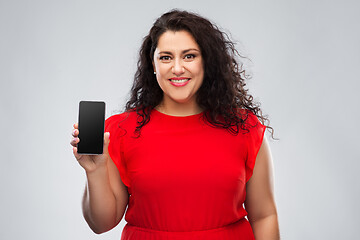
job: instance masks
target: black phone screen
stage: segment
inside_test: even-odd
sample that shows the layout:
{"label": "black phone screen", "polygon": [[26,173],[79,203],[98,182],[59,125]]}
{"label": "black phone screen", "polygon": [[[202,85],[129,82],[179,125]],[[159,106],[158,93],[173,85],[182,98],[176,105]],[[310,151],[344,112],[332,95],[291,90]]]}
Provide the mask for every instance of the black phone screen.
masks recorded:
{"label": "black phone screen", "polygon": [[105,102],[89,101],[80,101],[79,106],[79,116],[78,123],[79,137],[80,141],[77,146],[77,152],[80,154],[102,154],[103,150],[105,115]]}

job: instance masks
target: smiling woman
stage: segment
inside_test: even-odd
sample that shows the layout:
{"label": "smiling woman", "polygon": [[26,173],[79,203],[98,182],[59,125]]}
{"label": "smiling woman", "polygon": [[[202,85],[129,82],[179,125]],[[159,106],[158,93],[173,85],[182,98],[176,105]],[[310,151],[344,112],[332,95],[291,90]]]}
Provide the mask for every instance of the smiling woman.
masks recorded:
{"label": "smiling woman", "polygon": [[79,156],[76,151],[79,131],[75,123],[72,143],[74,155],[87,174],[87,185],[84,193],[83,204],[84,217],[93,231],[97,233],[102,233],[116,226],[124,216],[127,223],[122,232],[121,240],[161,240],[170,239],[193,240],[216,240],[220,239],[235,240],[279,240],[279,233],[276,206],[273,194],[273,184],[272,161],[269,147],[264,134],[266,126],[259,106],[245,88],[245,73],[239,66],[236,49],[227,36],[208,20],[196,14],[183,11],[174,10],[164,14],[156,21],[143,42],[131,94],[124,113],[113,115],[106,120],[104,139],[104,154],[97,156]]}
{"label": "smiling woman", "polygon": [[202,84],[204,76],[204,71],[202,58],[200,49],[196,42],[190,33],[186,31],[166,31],[159,39],[157,47],[154,53],[154,59],[153,63],[157,81],[164,94],[162,101],[156,108],[159,111],[171,115],[190,115],[202,112],[203,111],[197,103],[196,100],[196,93]]}

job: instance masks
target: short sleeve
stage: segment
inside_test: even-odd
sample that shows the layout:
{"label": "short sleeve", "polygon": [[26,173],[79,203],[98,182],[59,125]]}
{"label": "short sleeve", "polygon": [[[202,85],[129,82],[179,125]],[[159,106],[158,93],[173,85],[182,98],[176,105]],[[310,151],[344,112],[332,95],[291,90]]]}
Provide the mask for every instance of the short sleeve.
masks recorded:
{"label": "short sleeve", "polygon": [[110,141],[108,149],[110,157],[115,164],[119,171],[122,182],[128,187],[130,186],[130,182],[129,180],[128,173],[125,160],[123,156],[123,139],[124,135],[123,132],[124,132],[120,125],[122,119],[121,114],[119,115],[114,115],[106,119],[105,124],[105,132],[110,132]]}
{"label": "short sleeve", "polygon": [[248,115],[248,119],[246,120],[249,131],[250,132],[246,133],[247,137],[247,149],[248,151],[246,163],[246,183],[251,178],[255,164],[256,158],[263,141],[264,135],[264,134],[266,127],[260,122],[256,116],[256,115],[249,111]]}

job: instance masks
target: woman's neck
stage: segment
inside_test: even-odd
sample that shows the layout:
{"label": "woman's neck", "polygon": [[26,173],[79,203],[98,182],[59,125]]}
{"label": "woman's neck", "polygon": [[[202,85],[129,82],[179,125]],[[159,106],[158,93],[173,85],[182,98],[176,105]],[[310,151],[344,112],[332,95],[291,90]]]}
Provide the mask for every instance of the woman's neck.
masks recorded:
{"label": "woman's neck", "polygon": [[182,103],[173,102],[169,101],[165,101],[163,100],[159,105],[155,107],[156,110],[167,115],[176,116],[188,116],[197,114],[202,112],[203,110],[196,102]]}

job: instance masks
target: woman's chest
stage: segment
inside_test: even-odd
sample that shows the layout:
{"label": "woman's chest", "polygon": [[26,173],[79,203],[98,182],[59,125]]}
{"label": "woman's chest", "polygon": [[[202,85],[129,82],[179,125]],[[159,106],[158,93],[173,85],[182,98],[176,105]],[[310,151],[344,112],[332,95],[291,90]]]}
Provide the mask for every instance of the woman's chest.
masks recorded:
{"label": "woman's chest", "polygon": [[240,137],[216,130],[211,132],[193,131],[181,131],[169,133],[163,132],[157,132],[150,134],[144,134],[140,138],[129,141],[125,147],[124,156],[126,163],[128,173],[132,183],[132,188],[139,191],[159,192],[178,190],[192,190],[195,192],[201,191],[236,192],[245,187],[245,162],[247,157],[246,142]]}

